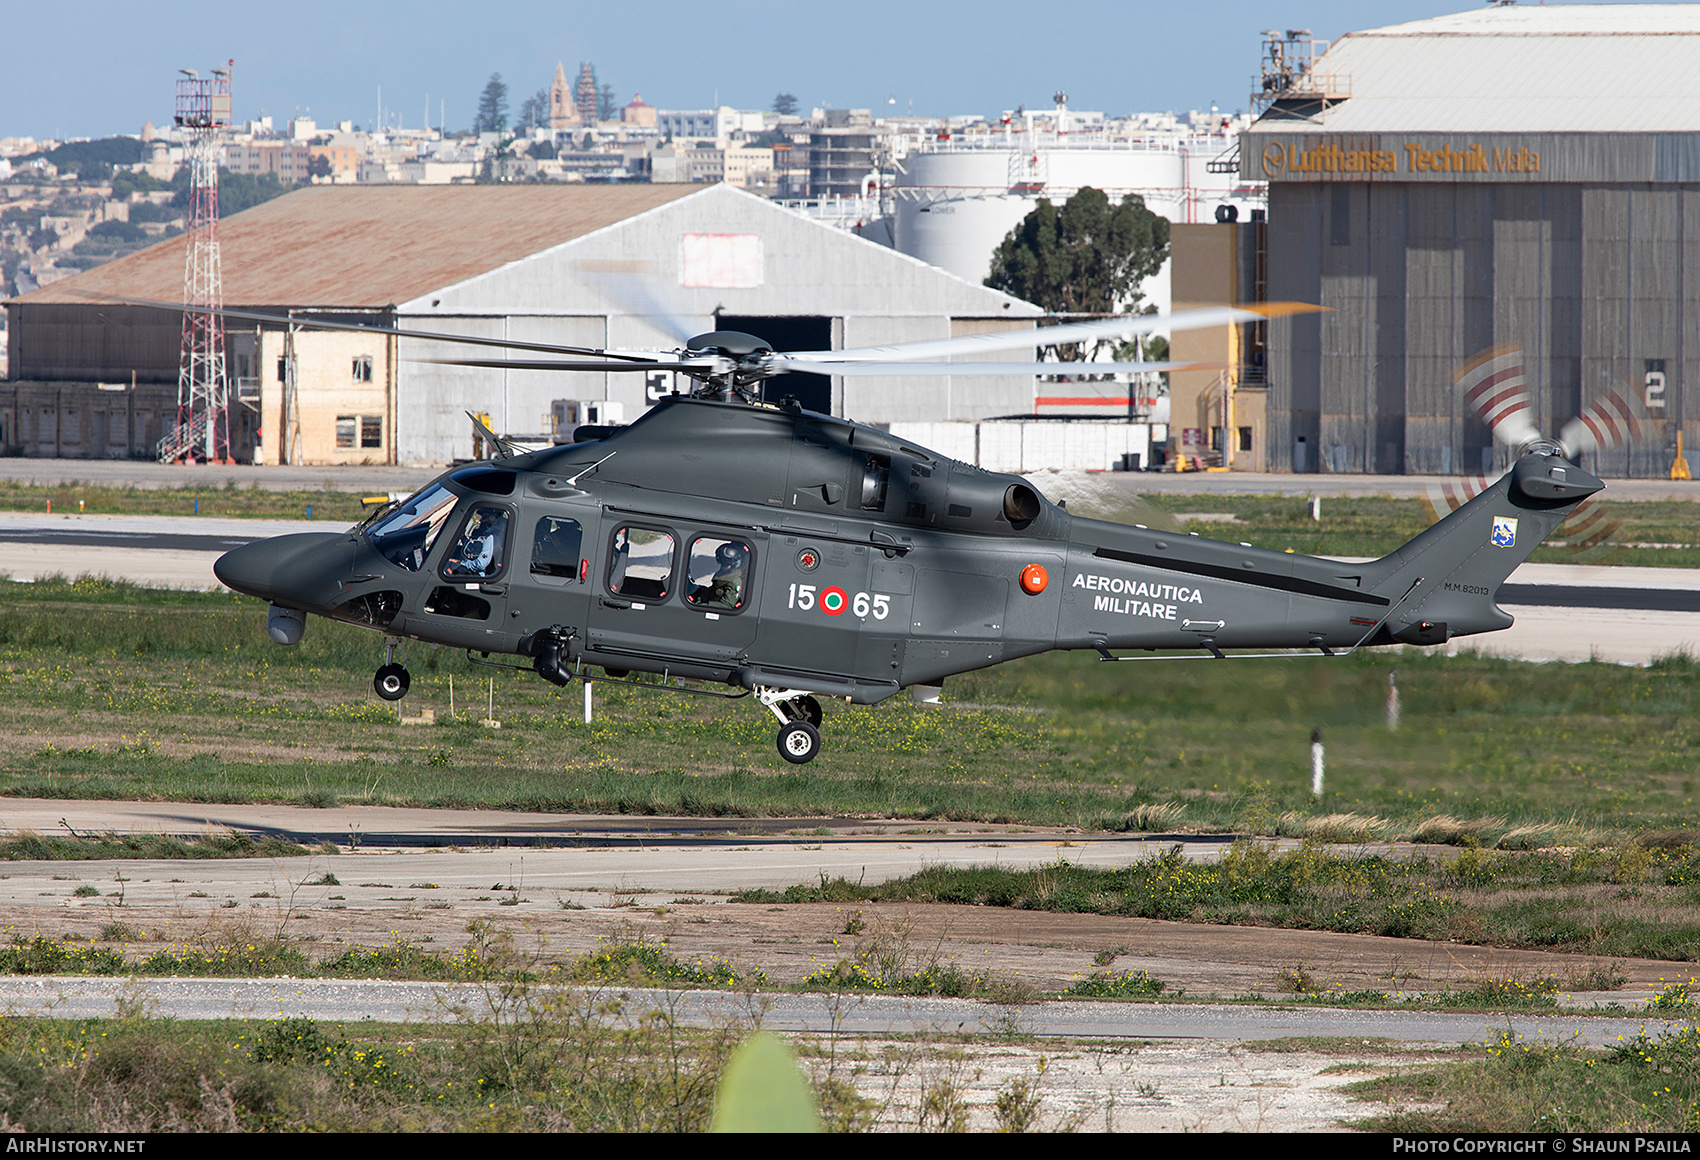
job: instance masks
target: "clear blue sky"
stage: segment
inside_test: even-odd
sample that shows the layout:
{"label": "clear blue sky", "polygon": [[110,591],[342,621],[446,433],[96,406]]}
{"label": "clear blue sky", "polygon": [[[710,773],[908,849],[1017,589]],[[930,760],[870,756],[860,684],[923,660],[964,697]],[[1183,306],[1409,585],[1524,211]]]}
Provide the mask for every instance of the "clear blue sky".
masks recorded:
{"label": "clear blue sky", "polygon": [[430,0],[305,0],[276,4],[80,0],[64,7],[25,0],[0,0],[0,136],[98,136],[136,133],[143,122],[169,123],[176,70],[236,60],[235,111],[238,121],[269,113],[279,123],[300,111],[325,124],[347,118],[369,128],[382,108],[413,128],[445,106],[450,129],[469,126],[479,92],[494,71],[510,85],[510,109],[550,80],[558,59],[573,77],[580,61],[591,60],[623,104],[637,91],[659,108],[704,108],[714,102],[765,110],[779,90],[794,93],[802,106],[864,107],[943,115],[1045,105],[1060,87],[1075,108],[1108,112],[1245,108],[1259,57],[1259,28],[1308,28],[1318,37],[1481,7],[1471,0],[1217,0],[1213,3],[1055,0],[856,0],[850,3],[763,0],[579,2]]}

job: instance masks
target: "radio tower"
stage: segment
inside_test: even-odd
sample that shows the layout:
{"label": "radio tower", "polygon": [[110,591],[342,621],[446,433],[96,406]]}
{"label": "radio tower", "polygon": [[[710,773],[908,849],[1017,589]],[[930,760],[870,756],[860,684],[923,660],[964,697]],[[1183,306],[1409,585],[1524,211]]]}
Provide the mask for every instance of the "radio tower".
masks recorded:
{"label": "radio tower", "polygon": [[186,76],[176,82],[176,125],[187,132],[191,206],[187,238],[178,403],[175,430],[167,433],[158,444],[159,460],[166,462],[229,462],[228,387],[225,366],[224,329],[220,315],[210,312],[222,308],[221,262],[218,235],[218,131],[229,126],[231,115],[231,62],[207,79],[199,79],[194,70],[181,70]]}

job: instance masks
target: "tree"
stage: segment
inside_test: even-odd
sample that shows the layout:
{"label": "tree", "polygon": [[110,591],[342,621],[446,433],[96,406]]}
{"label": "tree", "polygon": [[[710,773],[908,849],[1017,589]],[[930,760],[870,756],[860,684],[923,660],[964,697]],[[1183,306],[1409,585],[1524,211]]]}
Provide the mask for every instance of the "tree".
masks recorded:
{"label": "tree", "polygon": [[508,86],[502,80],[500,72],[492,74],[479,99],[474,125],[474,133],[493,132],[500,133],[508,127]]}
{"label": "tree", "polygon": [[[233,173],[221,167],[218,171],[219,201],[219,217],[223,219],[290,191],[294,187],[283,184],[275,173],[255,175]],[[190,206],[191,198],[189,166],[180,166],[171,183],[171,187],[176,191],[171,203],[182,214],[186,214]]]}
{"label": "tree", "polygon": [[[1169,222],[1148,210],[1140,196],[1131,194],[1115,207],[1102,191],[1086,186],[1059,207],[1044,198],[1003,241],[993,255],[991,274],[984,283],[1054,312],[1106,314],[1141,311],[1140,284],[1160,269],[1169,251]],[[1089,356],[1076,345],[1057,348],[1060,359],[1076,362]]]}
{"label": "tree", "polygon": [[791,116],[796,115],[798,108],[797,98],[789,92],[780,92],[775,97],[772,104],[772,111],[781,116]]}
{"label": "tree", "polygon": [[611,121],[617,119],[619,112],[616,102],[615,90],[611,84],[603,83],[598,90],[598,121]]}
{"label": "tree", "polygon": [[12,159],[17,164],[38,156],[43,157],[57,167],[61,173],[69,172],[92,175],[104,171],[109,176],[115,166],[132,164],[144,160],[142,142],[134,137],[118,136],[88,141],[69,142],[44,153],[33,153]]}
{"label": "tree", "polygon": [[518,127],[523,130],[548,127],[550,120],[551,98],[550,90],[546,86],[523,101],[519,109]]}
{"label": "tree", "polygon": [[158,191],[170,188],[168,184],[160,181],[146,172],[136,173],[124,171],[115,174],[112,181],[112,197],[118,200],[129,200],[132,193]]}

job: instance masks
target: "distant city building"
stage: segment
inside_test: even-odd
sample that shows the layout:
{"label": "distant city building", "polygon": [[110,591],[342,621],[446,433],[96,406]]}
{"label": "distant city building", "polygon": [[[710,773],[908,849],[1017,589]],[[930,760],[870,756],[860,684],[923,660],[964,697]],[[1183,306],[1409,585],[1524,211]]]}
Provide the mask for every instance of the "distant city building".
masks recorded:
{"label": "distant city building", "polygon": [[684,164],[684,173],[674,179],[698,183],[722,181],[740,188],[764,187],[773,184],[773,153],[771,149],[740,146],[715,147],[706,143],[699,143],[693,148],[679,150],[677,154]]}
{"label": "distant city building", "polygon": [[709,139],[725,141],[735,135],[758,135],[764,130],[763,113],[736,110],[725,105],[709,110],[656,110],[656,127],[662,135],[674,138]]}
{"label": "distant city building", "polygon": [[774,153],[772,149],[747,146],[732,146],[720,151],[723,155],[722,180],[741,188],[752,189],[769,186],[773,183]]}
{"label": "distant city building", "polygon": [[640,93],[634,95],[634,99],[621,110],[621,122],[627,126],[653,128],[657,127],[657,110],[644,103]]}
{"label": "distant city building", "polygon": [[869,110],[861,109],[839,110],[826,110],[825,126],[810,133],[809,186],[810,197],[853,196],[862,193],[865,180],[879,168],[877,155],[881,150],[882,135],[875,126]]}
{"label": "distant city building", "polygon": [[232,173],[251,175],[273,174],[283,183],[298,183],[310,180],[311,147],[303,141],[251,141],[228,143],[223,148],[220,161],[221,166]]}

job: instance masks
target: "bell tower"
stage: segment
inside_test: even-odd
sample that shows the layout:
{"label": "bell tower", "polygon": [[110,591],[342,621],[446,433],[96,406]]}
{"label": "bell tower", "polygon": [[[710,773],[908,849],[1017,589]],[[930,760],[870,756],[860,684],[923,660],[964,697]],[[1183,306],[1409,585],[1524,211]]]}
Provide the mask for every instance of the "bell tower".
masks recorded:
{"label": "bell tower", "polygon": [[573,92],[565,76],[562,64],[558,62],[550,90],[550,108],[549,125],[552,130],[559,130],[577,127],[580,122],[576,105],[573,98]]}

